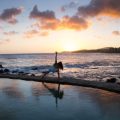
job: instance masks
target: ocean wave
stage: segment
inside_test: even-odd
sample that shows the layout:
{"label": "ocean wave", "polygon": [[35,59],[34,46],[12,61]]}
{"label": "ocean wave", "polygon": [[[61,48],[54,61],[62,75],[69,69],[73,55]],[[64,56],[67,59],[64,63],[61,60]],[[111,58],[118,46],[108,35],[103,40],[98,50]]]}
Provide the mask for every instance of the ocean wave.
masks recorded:
{"label": "ocean wave", "polygon": [[43,65],[39,66],[27,66],[23,67],[25,66],[19,67],[9,67],[10,71],[10,72],[15,73],[20,73],[21,72],[28,73],[41,72],[49,68],[51,66],[49,65]]}
{"label": "ocean wave", "polygon": [[[116,67],[120,67],[120,66],[117,65],[117,66],[114,64],[115,65],[112,64],[111,66],[111,64],[107,62],[102,62],[95,61],[91,62],[87,62],[82,64],[77,63],[77,64],[66,63],[64,64],[64,68],[68,68],[66,69],[73,68],[88,69],[98,69],[100,67]],[[41,72],[45,70],[50,68],[49,67],[52,65],[44,65],[36,66],[38,65],[34,66],[24,66],[14,67],[10,67],[8,68],[12,71],[16,71],[21,72],[21,71],[26,72],[36,72],[34,71],[38,72],[36,71]]]}
{"label": "ocean wave", "polygon": [[96,68],[100,66],[109,66],[111,65],[107,62],[105,62],[93,61],[94,62],[89,62],[82,64],[77,63],[79,64],[71,64],[67,63],[66,62],[65,67],[70,68],[94,68],[95,67]]}

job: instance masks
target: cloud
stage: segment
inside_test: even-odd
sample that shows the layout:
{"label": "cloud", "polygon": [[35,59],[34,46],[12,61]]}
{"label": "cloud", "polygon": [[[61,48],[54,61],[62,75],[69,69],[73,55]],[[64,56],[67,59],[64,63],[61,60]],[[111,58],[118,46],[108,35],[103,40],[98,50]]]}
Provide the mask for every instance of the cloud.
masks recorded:
{"label": "cloud", "polygon": [[19,21],[16,19],[16,16],[21,14],[23,10],[23,8],[12,8],[8,9],[5,9],[0,15],[0,20],[6,22],[10,23],[11,24],[15,24]]}
{"label": "cloud", "polygon": [[7,39],[0,39],[0,44],[2,44],[10,42],[10,39],[6,38]]}
{"label": "cloud", "polygon": [[43,20],[45,21],[39,20],[36,22],[37,23],[33,25],[35,26],[39,29],[44,30],[57,30],[58,28],[58,24],[61,22],[59,20],[55,19],[54,20],[50,21],[52,20]]}
{"label": "cloud", "polygon": [[94,17],[99,15],[100,16],[104,15],[103,16],[118,17],[119,19],[120,15],[120,0],[90,0],[92,1],[88,4],[90,5],[84,6],[80,6],[78,9],[78,13],[76,13],[80,16],[89,17]]}
{"label": "cloud", "polygon": [[42,12],[40,10],[39,12],[36,4],[31,12],[29,17],[32,18],[43,20],[54,20],[55,19],[55,15],[53,11],[51,11],[47,10]]}
{"label": "cloud", "polygon": [[4,35],[14,35],[18,33],[19,32],[14,31],[10,31],[8,32],[3,32]]}
{"label": "cloud", "polygon": [[50,34],[46,31],[43,31],[39,34],[42,36],[48,36]]}
{"label": "cloud", "polygon": [[0,34],[3,30],[3,29],[0,25]]}
{"label": "cloud", "polygon": [[24,36],[27,38],[32,38],[38,36],[45,36],[43,37],[48,36],[48,32],[46,31],[41,31],[41,32],[34,29],[32,30],[30,30],[24,33]]}
{"label": "cloud", "polygon": [[36,30],[31,30],[24,33],[24,34],[26,38],[31,38],[37,35],[38,35],[39,32]]}
{"label": "cloud", "polygon": [[64,28],[68,29],[79,30],[86,29],[89,25],[87,21],[81,17],[81,18],[77,16],[71,16],[73,17],[65,16],[64,16],[58,26],[58,29],[63,29],[61,28],[66,29]]}
{"label": "cloud", "polygon": [[112,34],[119,36],[120,36],[120,31],[113,31]]}
{"label": "cloud", "polygon": [[73,1],[68,4],[64,5],[61,7],[61,11],[64,12],[69,9],[73,9],[78,7],[78,3],[74,1]]}
{"label": "cloud", "polygon": [[69,17],[71,16],[64,16],[60,19],[57,19],[54,12],[52,11],[42,11],[44,12],[38,11],[38,10],[37,6],[34,6],[34,7],[30,14],[30,18],[35,19],[36,19],[37,22],[36,22],[35,26],[38,26],[36,27],[42,30],[59,30],[64,29],[79,30],[86,29],[88,26],[89,25],[87,21],[81,17],[75,16]]}

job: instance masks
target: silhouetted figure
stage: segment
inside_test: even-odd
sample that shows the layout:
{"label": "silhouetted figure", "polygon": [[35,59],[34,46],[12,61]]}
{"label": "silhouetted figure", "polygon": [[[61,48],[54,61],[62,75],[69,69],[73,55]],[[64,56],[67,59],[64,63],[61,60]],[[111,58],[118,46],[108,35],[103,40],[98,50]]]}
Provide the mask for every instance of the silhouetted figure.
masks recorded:
{"label": "silhouetted figure", "polygon": [[55,64],[54,62],[53,66],[51,66],[48,70],[43,72],[43,74],[41,78],[43,79],[48,73],[53,73],[57,72],[58,76],[59,79],[60,77],[60,70],[63,70],[63,66],[62,62],[58,62],[57,64],[57,51],[55,54]]}

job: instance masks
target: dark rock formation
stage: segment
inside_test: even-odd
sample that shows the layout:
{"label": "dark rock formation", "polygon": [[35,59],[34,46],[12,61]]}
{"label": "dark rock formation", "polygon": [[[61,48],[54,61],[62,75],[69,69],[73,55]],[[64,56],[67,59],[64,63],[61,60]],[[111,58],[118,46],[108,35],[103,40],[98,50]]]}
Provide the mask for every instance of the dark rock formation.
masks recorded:
{"label": "dark rock formation", "polygon": [[19,71],[18,74],[24,74],[24,72],[23,71]]}
{"label": "dark rock formation", "polygon": [[10,70],[8,69],[4,69],[5,74],[6,73],[10,72]]}
{"label": "dark rock formation", "polygon": [[1,68],[0,73],[4,73],[4,69],[3,71]]}
{"label": "dark rock formation", "polygon": [[12,73],[18,73],[20,71],[18,70],[13,70]]}
{"label": "dark rock formation", "polygon": [[3,67],[0,63],[0,68],[4,68]]}
{"label": "dark rock formation", "polygon": [[32,70],[38,70],[38,67],[33,67]]}
{"label": "dark rock formation", "polygon": [[31,74],[31,76],[35,76],[35,74]]}
{"label": "dark rock formation", "polygon": [[108,78],[106,82],[114,83],[118,80],[115,78],[110,78],[109,80]]}

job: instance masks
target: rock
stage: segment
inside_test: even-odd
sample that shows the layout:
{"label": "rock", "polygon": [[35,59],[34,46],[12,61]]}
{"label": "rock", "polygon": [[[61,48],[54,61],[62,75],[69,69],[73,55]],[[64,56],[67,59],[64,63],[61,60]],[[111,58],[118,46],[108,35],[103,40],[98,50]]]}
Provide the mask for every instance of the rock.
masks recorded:
{"label": "rock", "polygon": [[0,73],[4,73],[4,69],[3,71],[1,68]]}
{"label": "rock", "polygon": [[108,78],[106,82],[113,83],[114,83],[118,80],[115,78],[110,78],[109,80]]}
{"label": "rock", "polygon": [[24,75],[28,75],[30,73],[24,73]]}
{"label": "rock", "polygon": [[5,74],[6,73],[10,72],[10,70],[8,69],[4,69]]}
{"label": "rock", "polygon": [[19,72],[20,75],[27,75],[29,73],[21,72],[23,71]]}
{"label": "rock", "polygon": [[4,68],[3,67],[0,63],[0,68]]}
{"label": "rock", "polygon": [[119,85],[120,85],[120,82],[116,83]]}
{"label": "rock", "polygon": [[18,73],[20,71],[18,70],[13,70],[12,73]]}
{"label": "rock", "polygon": [[35,76],[35,74],[31,74],[31,76]]}
{"label": "rock", "polygon": [[18,72],[18,74],[25,74],[23,73],[25,72],[22,71]]}
{"label": "rock", "polygon": [[32,70],[38,70],[38,68],[37,67],[33,67]]}

